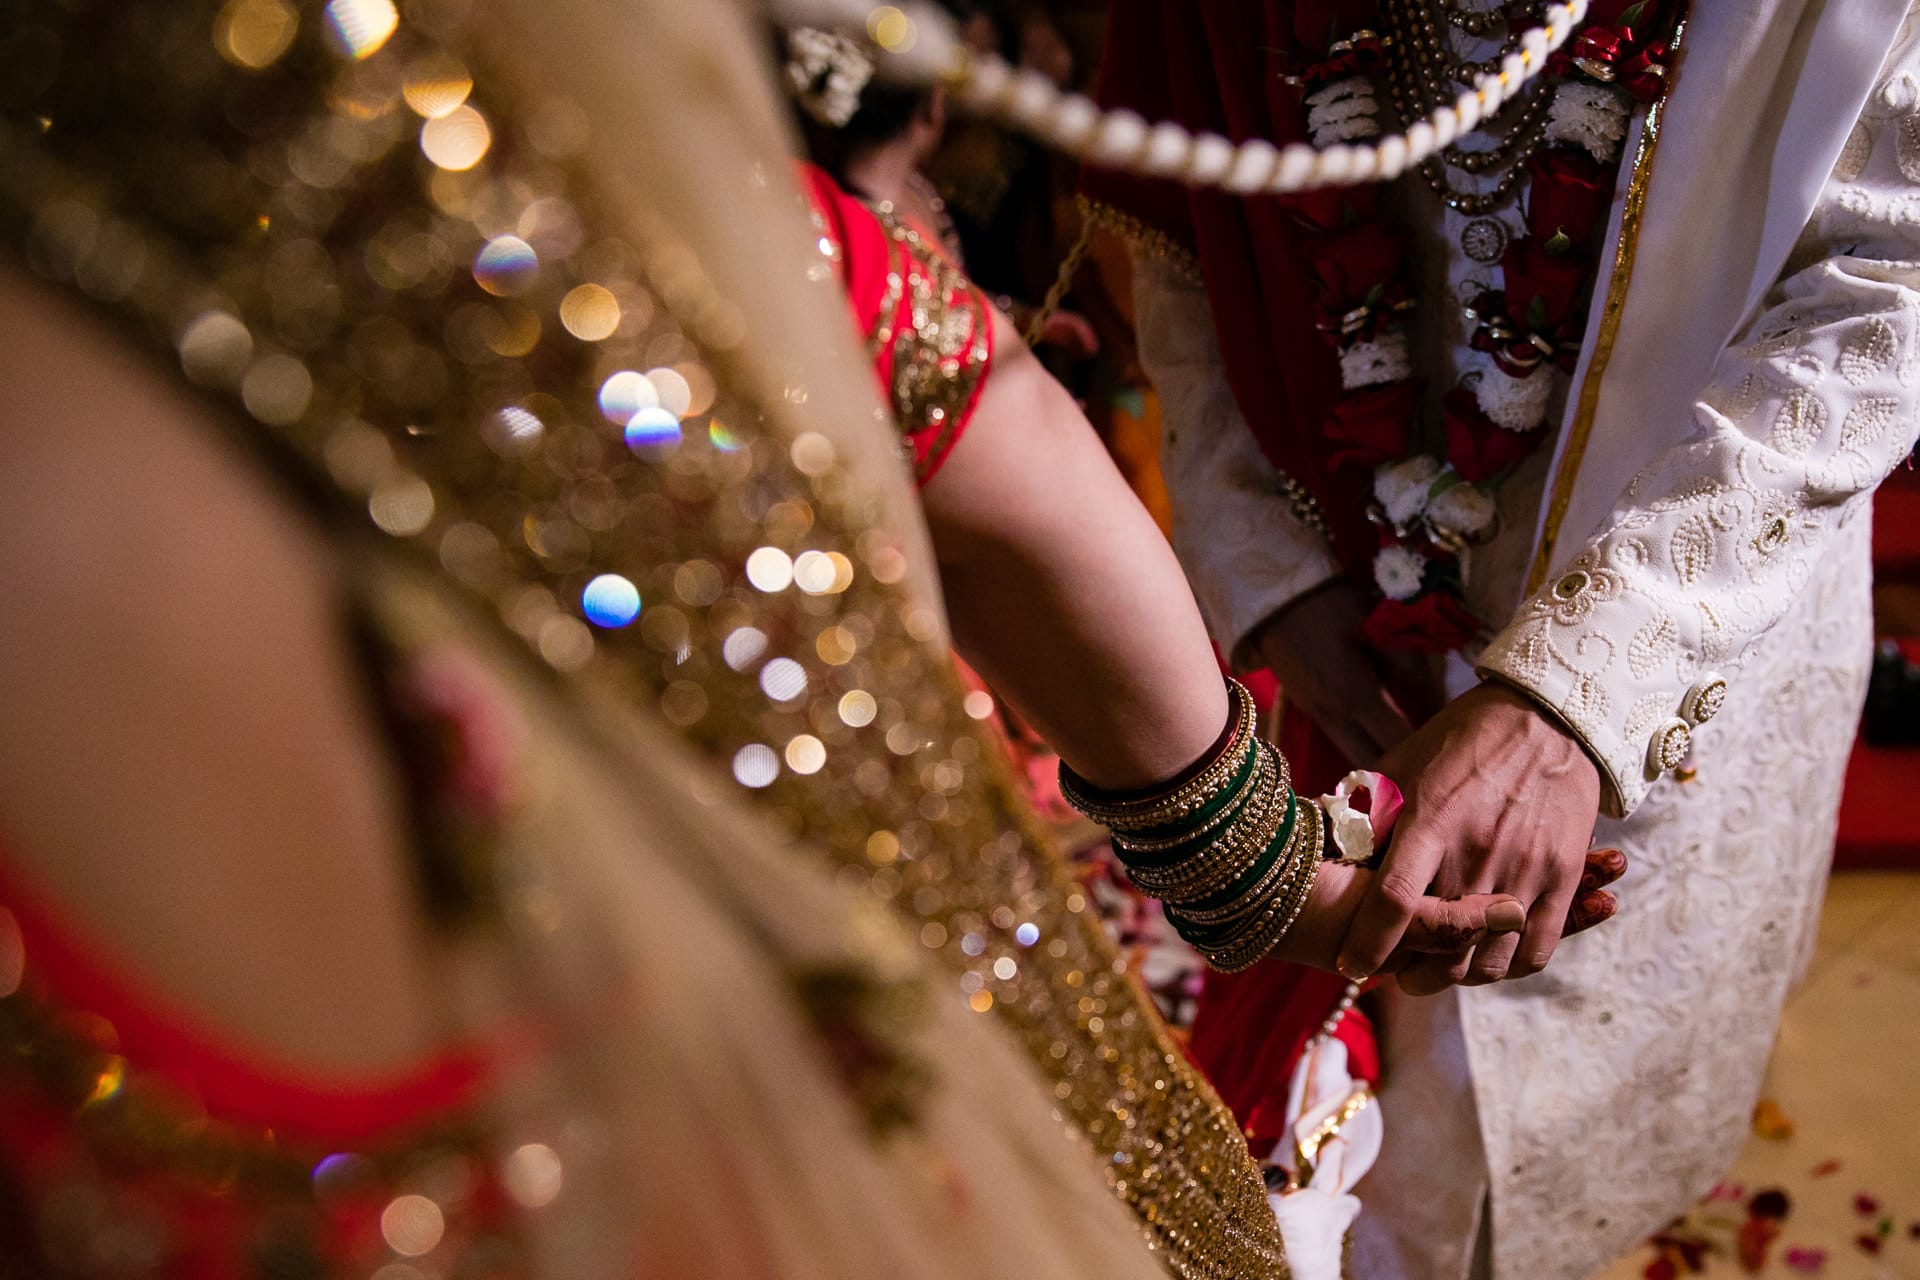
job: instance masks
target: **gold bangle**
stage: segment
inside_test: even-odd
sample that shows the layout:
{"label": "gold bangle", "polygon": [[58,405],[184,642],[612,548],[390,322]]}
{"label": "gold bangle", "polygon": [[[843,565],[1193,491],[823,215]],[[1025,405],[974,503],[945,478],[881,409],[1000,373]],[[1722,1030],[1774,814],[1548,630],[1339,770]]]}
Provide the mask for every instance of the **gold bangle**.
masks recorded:
{"label": "gold bangle", "polygon": [[1225,891],[1270,853],[1277,867],[1289,861],[1286,850],[1273,848],[1283,826],[1287,825],[1293,797],[1290,792],[1272,792],[1266,811],[1232,831],[1227,840],[1207,851],[1208,864],[1182,876],[1154,877],[1129,873],[1130,878],[1145,891],[1182,908]]}
{"label": "gold bangle", "polygon": [[[1136,838],[1132,833],[1115,831],[1115,844],[1129,852],[1152,854],[1201,839],[1226,824],[1239,811],[1235,805],[1229,804],[1203,826],[1171,836],[1144,840]],[[1275,775],[1277,790],[1290,790],[1290,770],[1286,757],[1270,744],[1256,737],[1251,742],[1250,749],[1258,753],[1268,770]],[[1248,779],[1245,790],[1251,792],[1260,785],[1260,777],[1257,773]]]}
{"label": "gold bangle", "polygon": [[1318,876],[1324,829],[1315,803],[1308,801],[1303,803],[1303,824],[1310,828],[1311,838],[1303,839],[1296,847],[1290,864],[1298,873],[1288,892],[1276,898],[1248,929],[1222,946],[1200,949],[1211,967],[1223,972],[1238,972],[1252,966],[1267,955],[1291,930],[1303,910]]}
{"label": "gold bangle", "polygon": [[1194,778],[1163,794],[1116,801],[1098,800],[1087,794],[1087,784],[1063,765],[1060,774],[1063,797],[1079,812],[1117,832],[1167,825],[1206,805],[1231,779],[1244,758],[1244,748],[1256,725],[1251,695],[1242,684],[1228,676],[1232,724],[1226,748]]}
{"label": "gold bangle", "polygon": [[[1167,867],[1127,867],[1130,878],[1144,890],[1158,897],[1201,896],[1224,888],[1258,860],[1284,823],[1287,791],[1269,784],[1250,796],[1235,810],[1235,820],[1220,837],[1192,856]],[[1264,755],[1250,791],[1262,781],[1272,782],[1272,771]],[[1124,863],[1131,846],[1117,835],[1114,841]]]}

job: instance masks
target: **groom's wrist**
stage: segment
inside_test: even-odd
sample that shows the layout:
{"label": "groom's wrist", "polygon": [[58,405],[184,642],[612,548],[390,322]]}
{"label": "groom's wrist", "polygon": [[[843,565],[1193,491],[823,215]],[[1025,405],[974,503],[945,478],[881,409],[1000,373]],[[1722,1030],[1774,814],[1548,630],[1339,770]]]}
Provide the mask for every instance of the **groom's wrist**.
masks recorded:
{"label": "groom's wrist", "polygon": [[1536,692],[1497,669],[1482,667],[1477,672],[1484,688],[1494,689],[1505,695],[1534,718],[1544,741],[1568,743],[1573,749],[1566,758],[1577,762],[1592,770],[1597,784],[1601,812],[1616,814],[1620,796],[1603,757],[1572,722]]}

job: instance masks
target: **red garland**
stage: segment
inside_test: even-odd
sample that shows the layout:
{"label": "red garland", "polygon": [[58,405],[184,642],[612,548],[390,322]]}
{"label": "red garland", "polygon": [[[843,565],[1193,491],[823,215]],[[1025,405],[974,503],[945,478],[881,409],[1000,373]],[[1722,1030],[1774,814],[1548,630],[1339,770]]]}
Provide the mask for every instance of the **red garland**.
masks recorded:
{"label": "red garland", "polygon": [[[1611,204],[1621,162],[1603,163],[1575,144],[1542,147],[1531,159],[1525,208],[1526,234],[1510,243],[1499,265],[1503,284],[1475,302],[1477,328],[1470,341],[1510,377],[1542,376],[1548,363],[1571,372],[1582,344],[1588,292],[1597,270],[1597,240]],[[1319,327],[1336,350],[1381,338],[1414,303],[1407,281],[1408,232],[1381,220],[1373,191],[1312,192],[1286,202],[1308,229],[1308,252],[1321,292],[1316,304]],[[1586,29],[1549,63],[1548,77],[1616,87],[1645,103],[1664,93],[1669,43],[1651,36],[1668,31],[1671,0],[1593,0]],[[1363,629],[1369,641],[1381,648],[1433,653],[1453,650],[1485,629],[1464,605],[1453,550],[1461,539],[1432,537],[1421,521],[1396,529],[1379,513],[1383,545],[1399,545],[1429,559],[1421,591],[1408,600],[1382,599]],[[1304,99],[1333,82],[1382,70],[1379,0],[1296,0],[1293,27],[1297,41],[1287,77]],[[1328,464],[1374,470],[1415,456],[1421,387],[1405,379],[1347,391],[1322,428],[1335,447]],[[1490,420],[1472,391],[1458,387],[1443,399],[1444,461],[1470,485],[1494,485],[1548,437],[1546,428],[1512,431]],[[1538,4],[1513,0],[1504,7],[1510,24],[1537,22]]]}
{"label": "red garland", "polygon": [[1435,654],[1450,652],[1474,637],[1482,628],[1480,621],[1451,593],[1443,590],[1429,590],[1410,601],[1384,599],[1376,606],[1362,625],[1362,634],[1376,649]]}

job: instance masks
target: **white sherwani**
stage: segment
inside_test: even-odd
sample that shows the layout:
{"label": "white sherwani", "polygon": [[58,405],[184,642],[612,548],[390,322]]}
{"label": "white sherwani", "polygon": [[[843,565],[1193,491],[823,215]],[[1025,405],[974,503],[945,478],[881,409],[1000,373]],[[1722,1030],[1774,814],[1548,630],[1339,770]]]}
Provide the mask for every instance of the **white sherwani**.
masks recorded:
{"label": "white sherwani", "polygon": [[[1745,1137],[1782,1002],[1810,944],[1831,851],[1838,795],[1870,661],[1870,492],[1914,447],[1920,404],[1920,50],[1903,0],[1698,0],[1649,176],[1616,338],[1607,349],[1603,278],[1552,458],[1544,448],[1501,492],[1501,534],[1466,563],[1469,601],[1501,627],[1476,664],[1532,692],[1573,729],[1603,766],[1607,811],[1594,836],[1632,859],[1615,920],[1562,946],[1544,975],[1392,1006],[1385,1021],[1387,1148],[1365,1184],[1352,1274],[1367,1280],[1449,1280],[1483,1268],[1503,1280],[1583,1280],[1690,1205],[1724,1172]],[[1176,506],[1175,540],[1217,639],[1231,653],[1271,611],[1338,571],[1327,549],[1291,513],[1228,392],[1201,287],[1164,260],[1136,259],[1143,359],[1164,396],[1166,469]],[[1459,247],[1459,217],[1432,208],[1422,298],[1470,294],[1476,266]],[[1456,307],[1428,308],[1436,333],[1415,333],[1415,350],[1459,352]],[[1615,263],[1639,137],[1631,137],[1604,262]],[[1453,355],[1422,373],[1448,386],[1479,357]],[[1682,783],[1667,768],[1691,744],[1693,779]],[[1723,707],[1699,700],[1724,681]],[[1474,675],[1457,660],[1455,691]]]}

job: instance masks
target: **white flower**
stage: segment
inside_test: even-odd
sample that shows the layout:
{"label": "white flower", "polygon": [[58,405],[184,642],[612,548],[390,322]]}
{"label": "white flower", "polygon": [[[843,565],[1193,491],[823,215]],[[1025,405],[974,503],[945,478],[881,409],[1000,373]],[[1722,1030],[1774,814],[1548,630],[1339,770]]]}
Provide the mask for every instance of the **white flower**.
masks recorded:
{"label": "white flower", "polygon": [[1371,84],[1366,78],[1357,76],[1333,82],[1306,98],[1310,138],[1315,147],[1324,148],[1340,143],[1375,136],[1380,132],[1378,120],[1379,107]]}
{"label": "white flower", "polygon": [[1463,481],[1444,490],[1429,504],[1426,514],[1432,525],[1472,542],[1489,531],[1495,518],[1496,505],[1491,495],[1476,485]]}
{"label": "white flower", "polygon": [[860,95],[874,74],[874,64],[860,44],[843,35],[810,27],[796,27],[787,33],[786,79],[793,96],[807,115],[822,125],[833,128],[844,127],[858,110]]}
{"label": "white flower", "polygon": [[1374,559],[1374,575],[1379,588],[1390,600],[1409,600],[1420,592],[1426,565],[1426,558],[1401,546],[1394,545],[1382,548]]}
{"label": "white flower", "polygon": [[1410,376],[1412,371],[1407,339],[1404,333],[1395,332],[1381,335],[1377,340],[1355,343],[1341,352],[1340,362],[1343,387],[1349,390],[1401,380]]}
{"label": "white flower", "polygon": [[1584,147],[1601,163],[1611,163],[1627,130],[1630,108],[1622,92],[1611,87],[1570,80],[1559,85],[1550,106],[1545,135],[1548,142],[1565,142]]}
{"label": "white flower", "polygon": [[1513,376],[1495,365],[1489,365],[1475,388],[1476,401],[1488,418],[1503,429],[1519,432],[1532,431],[1545,423],[1552,386],[1551,368],[1543,363],[1523,376]]}
{"label": "white flower", "polygon": [[1440,462],[1429,455],[1420,455],[1381,467],[1376,473],[1373,486],[1374,495],[1381,503],[1389,520],[1397,527],[1404,527],[1416,519],[1425,508],[1430,487],[1442,470]]}

